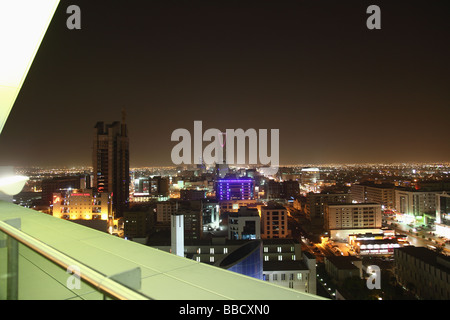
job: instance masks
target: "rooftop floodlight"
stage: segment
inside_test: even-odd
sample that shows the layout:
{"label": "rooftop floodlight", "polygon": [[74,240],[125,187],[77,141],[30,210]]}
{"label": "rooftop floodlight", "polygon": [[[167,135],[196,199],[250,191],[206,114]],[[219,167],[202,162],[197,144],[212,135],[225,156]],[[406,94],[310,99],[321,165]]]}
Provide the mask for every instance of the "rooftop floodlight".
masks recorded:
{"label": "rooftop floodlight", "polygon": [[36,54],[60,0],[1,0],[0,3],[0,110],[0,133],[1,133],[11,110],[22,86]]}
{"label": "rooftop floodlight", "polygon": [[0,178],[0,192],[2,192],[8,195],[15,195],[21,192],[25,184],[29,179],[28,177],[24,176],[13,176],[9,177],[6,177]]}
{"label": "rooftop floodlight", "polygon": [[[21,88],[56,9],[60,0],[0,0],[0,7],[0,116],[0,135]],[[0,178],[0,192],[10,196],[18,194],[23,188],[29,177],[19,176],[2,175]]]}

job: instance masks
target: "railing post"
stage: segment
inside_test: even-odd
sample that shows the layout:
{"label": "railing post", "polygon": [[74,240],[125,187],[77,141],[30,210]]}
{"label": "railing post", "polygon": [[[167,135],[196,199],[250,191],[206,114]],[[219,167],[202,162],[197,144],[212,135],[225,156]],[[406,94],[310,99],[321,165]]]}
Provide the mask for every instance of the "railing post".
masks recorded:
{"label": "railing post", "polygon": [[[7,236],[7,292],[6,296],[7,300],[18,300],[19,274],[19,242],[10,236]],[[21,224],[20,219],[13,219],[11,220],[6,220],[5,222],[16,228],[20,230]]]}
{"label": "railing post", "polygon": [[18,271],[19,258],[18,247],[18,241],[7,235],[7,300],[18,300],[18,276],[19,278]]}

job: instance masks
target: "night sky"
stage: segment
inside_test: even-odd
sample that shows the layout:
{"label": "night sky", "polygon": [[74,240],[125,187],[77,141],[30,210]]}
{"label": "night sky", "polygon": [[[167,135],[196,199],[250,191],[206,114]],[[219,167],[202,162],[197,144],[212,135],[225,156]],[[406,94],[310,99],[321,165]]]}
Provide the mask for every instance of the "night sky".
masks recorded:
{"label": "night sky", "polygon": [[[93,129],[97,121],[120,121],[122,108],[126,109],[130,141],[130,166],[172,165],[170,154],[175,143],[169,139],[176,128],[186,128],[193,133],[194,120],[203,120],[203,129],[280,129],[280,164],[450,161],[449,135],[450,101],[450,1],[375,1],[352,0],[338,1],[309,0],[207,1],[82,1],[74,0],[61,2],[0,137],[0,165],[31,166],[66,166],[91,165]],[[373,3],[381,7],[381,30],[368,30],[366,8]],[[81,9],[81,30],[68,30],[66,7],[76,3]]]}

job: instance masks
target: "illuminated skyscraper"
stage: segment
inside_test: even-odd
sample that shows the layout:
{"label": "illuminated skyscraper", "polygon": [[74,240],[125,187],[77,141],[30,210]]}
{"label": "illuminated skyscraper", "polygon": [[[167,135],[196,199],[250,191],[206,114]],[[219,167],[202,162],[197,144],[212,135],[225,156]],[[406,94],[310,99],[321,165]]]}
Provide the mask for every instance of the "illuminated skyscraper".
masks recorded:
{"label": "illuminated skyscraper", "polygon": [[216,196],[217,200],[221,201],[226,200],[250,200],[254,199],[254,191],[255,183],[253,179],[249,178],[232,178],[230,179],[219,179],[216,183]]}
{"label": "illuminated skyscraper", "polygon": [[106,125],[102,122],[98,122],[95,127],[94,133],[93,156],[93,169],[94,177],[93,186],[99,192],[108,192],[112,194],[112,204],[113,212],[116,217],[122,217],[124,210],[128,207],[129,201],[129,186],[130,182],[129,169],[129,141],[127,133],[127,127],[125,123],[125,115],[123,112],[122,122],[115,122]]}

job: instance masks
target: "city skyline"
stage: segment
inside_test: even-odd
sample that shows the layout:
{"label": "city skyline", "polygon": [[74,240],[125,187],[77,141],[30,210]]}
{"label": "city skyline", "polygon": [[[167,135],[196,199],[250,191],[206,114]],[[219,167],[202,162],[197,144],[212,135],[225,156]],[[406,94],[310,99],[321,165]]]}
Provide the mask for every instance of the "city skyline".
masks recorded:
{"label": "city skyline", "polygon": [[[264,1],[216,2],[193,1],[176,5],[161,1],[133,4],[74,2],[61,1],[56,13],[0,137],[1,165],[29,166],[92,166],[92,131],[97,121],[120,121],[122,108],[126,110],[130,144],[130,167],[171,166],[170,152],[175,143],[169,140],[174,129],[185,128],[192,132],[194,120],[203,121],[205,128],[280,129],[280,165],[303,163],[449,162],[450,151],[447,147],[446,118],[449,114],[450,46],[448,39],[450,24],[448,20],[449,6],[442,1],[424,4],[424,1],[376,1],[381,8],[382,30],[368,30],[366,25],[368,1],[354,1],[336,4],[328,1],[268,2]],[[77,4],[81,10],[81,30],[67,30],[65,9],[71,4]]]}

